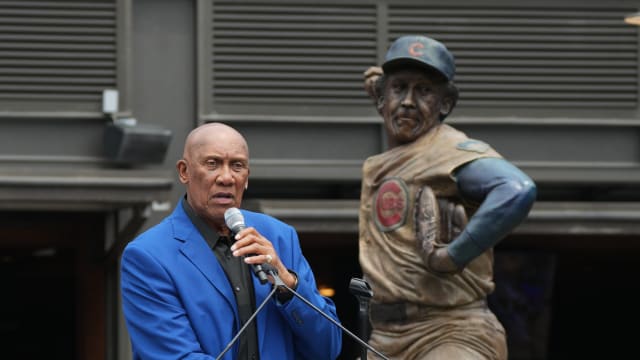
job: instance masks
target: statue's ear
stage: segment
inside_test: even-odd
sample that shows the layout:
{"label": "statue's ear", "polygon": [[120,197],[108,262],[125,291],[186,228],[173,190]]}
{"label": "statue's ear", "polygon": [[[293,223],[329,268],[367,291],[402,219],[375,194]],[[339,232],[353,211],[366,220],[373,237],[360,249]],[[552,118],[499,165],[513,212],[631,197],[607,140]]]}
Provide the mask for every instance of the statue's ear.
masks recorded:
{"label": "statue's ear", "polygon": [[442,98],[440,111],[441,117],[445,117],[449,115],[449,114],[452,110],[454,102],[453,98],[448,96],[446,97]]}

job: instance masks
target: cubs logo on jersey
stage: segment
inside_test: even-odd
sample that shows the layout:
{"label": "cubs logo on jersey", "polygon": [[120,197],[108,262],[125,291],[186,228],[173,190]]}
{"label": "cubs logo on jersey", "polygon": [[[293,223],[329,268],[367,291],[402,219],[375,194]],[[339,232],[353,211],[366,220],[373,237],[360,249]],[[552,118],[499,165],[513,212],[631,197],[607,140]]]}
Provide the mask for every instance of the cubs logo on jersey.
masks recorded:
{"label": "cubs logo on jersey", "polygon": [[404,181],[399,178],[389,178],[382,183],[376,192],[373,198],[374,216],[375,222],[380,231],[387,232],[395,229],[405,224],[408,211],[408,190]]}

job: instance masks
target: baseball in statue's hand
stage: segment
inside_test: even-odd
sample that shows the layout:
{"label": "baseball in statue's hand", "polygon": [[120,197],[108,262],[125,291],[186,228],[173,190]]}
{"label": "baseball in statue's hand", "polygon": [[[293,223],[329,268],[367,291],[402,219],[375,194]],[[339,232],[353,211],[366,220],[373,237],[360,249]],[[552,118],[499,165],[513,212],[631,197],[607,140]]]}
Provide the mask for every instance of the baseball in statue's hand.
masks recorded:
{"label": "baseball in statue's hand", "polygon": [[376,101],[378,97],[375,90],[375,84],[377,80],[383,73],[382,67],[372,66],[367,69],[364,73],[364,87],[369,96],[375,101]]}

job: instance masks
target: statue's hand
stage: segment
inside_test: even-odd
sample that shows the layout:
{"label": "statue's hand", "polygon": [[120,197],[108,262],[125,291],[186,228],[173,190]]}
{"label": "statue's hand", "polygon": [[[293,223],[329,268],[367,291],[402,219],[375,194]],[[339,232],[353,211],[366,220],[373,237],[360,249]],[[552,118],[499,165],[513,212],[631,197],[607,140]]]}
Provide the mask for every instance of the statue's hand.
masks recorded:
{"label": "statue's hand", "polygon": [[427,259],[427,267],[435,273],[442,274],[452,274],[460,272],[462,270],[454,263],[452,259],[449,255],[446,246],[441,247],[436,247],[429,255]]}
{"label": "statue's hand", "polygon": [[372,66],[367,69],[364,73],[364,87],[367,93],[374,101],[374,102],[378,100],[378,95],[375,89],[375,84],[377,80],[383,73],[382,67]]}

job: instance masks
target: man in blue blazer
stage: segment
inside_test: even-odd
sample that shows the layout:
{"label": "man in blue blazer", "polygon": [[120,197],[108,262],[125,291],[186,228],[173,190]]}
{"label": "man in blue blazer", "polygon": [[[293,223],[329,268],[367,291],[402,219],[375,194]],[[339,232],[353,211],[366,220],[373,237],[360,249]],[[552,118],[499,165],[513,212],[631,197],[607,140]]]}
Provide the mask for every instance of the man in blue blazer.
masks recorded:
{"label": "man in blue blazer", "polygon": [[[268,263],[276,269],[283,283],[296,291],[338,322],[334,303],[318,293],[313,273],[301,250],[298,237],[294,228],[268,215],[241,210],[246,225],[233,234],[225,223],[224,212],[231,207],[240,208],[243,194],[248,185],[249,169],[249,149],[244,137],[234,129],[222,123],[208,123],[193,130],[186,139],[183,156],[177,163],[179,178],[186,188],[186,194],[170,215],[128,244],[123,253],[121,264],[121,284],[123,309],[135,359],[215,359],[224,353],[222,359],[254,359],[265,360],[310,359],[314,360],[335,359],[340,353],[342,342],[341,329],[296,297],[280,288],[251,321],[251,317],[271,292],[274,279],[270,274],[264,285],[250,269],[256,265]],[[244,326],[241,336],[234,338]]]}

